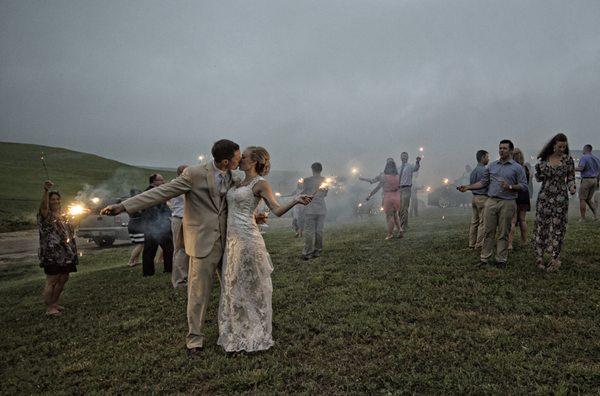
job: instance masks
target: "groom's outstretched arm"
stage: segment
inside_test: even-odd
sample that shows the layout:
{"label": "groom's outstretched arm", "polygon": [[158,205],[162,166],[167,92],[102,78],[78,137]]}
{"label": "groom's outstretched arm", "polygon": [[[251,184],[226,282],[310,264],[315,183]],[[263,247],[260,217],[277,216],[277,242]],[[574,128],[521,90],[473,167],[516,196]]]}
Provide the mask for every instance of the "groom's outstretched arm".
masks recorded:
{"label": "groom's outstretched arm", "polygon": [[134,213],[155,205],[161,203],[165,202],[172,198],[185,193],[192,188],[192,180],[188,167],[181,175],[172,181],[146,191],[142,193],[130,198],[119,204],[111,205],[102,210],[102,214],[117,214],[126,211],[129,213]]}

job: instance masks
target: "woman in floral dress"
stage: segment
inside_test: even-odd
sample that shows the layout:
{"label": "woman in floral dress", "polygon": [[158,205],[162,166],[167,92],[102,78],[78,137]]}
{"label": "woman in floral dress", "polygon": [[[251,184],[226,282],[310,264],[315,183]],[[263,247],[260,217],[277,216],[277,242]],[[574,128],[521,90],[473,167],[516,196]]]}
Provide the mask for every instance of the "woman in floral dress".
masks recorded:
{"label": "woman in floral dress", "polygon": [[46,315],[59,315],[64,308],[57,303],[69,277],[69,273],[77,271],[76,267],[78,260],[74,226],[61,212],[61,196],[57,191],[50,191],[53,184],[47,180],[44,184],[44,190],[40,207],[37,218],[39,231],[39,256],[40,264],[46,275],[46,282],[43,293],[44,301],[46,305]]}
{"label": "woman in floral dress", "polygon": [[[539,161],[535,167],[536,171],[535,176],[537,181],[543,183],[537,198],[534,237],[533,241],[536,264],[539,268],[549,271],[554,271],[560,267],[560,254],[566,231],[569,200],[569,194],[576,194],[574,161],[569,154],[567,137],[560,132],[549,141],[538,156]],[[544,252],[550,253],[551,259],[546,266],[544,260]]]}

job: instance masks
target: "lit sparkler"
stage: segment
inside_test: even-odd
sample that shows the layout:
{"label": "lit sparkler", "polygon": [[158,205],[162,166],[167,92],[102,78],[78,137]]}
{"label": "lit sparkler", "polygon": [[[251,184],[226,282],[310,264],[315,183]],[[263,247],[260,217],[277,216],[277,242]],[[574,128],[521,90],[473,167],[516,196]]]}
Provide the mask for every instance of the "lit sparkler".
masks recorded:
{"label": "lit sparkler", "polygon": [[444,178],[442,181],[444,182],[442,183],[446,185],[449,184],[449,179],[447,178]]}
{"label": "lit sparkler", "polygon": [[431,192],[432,188],[429,186],[426,187],[426,192]]}
{"label": "lit sparkler", "polygon": [[360,208],[364,205],[362,203],[358,203],[358,208]]}
{"label": "lit sparkler", "polygon": [[279,192],[275,192],[275,196],[277,197],[281,197],[281,193]]}
{"label": "lit sparkler", "polygon": [[94,197],[91,199],[92,203],[97,204],[101,201],[100,200],[98,197]]}
{"label": "lit sparkler", "polygon": [[420,153],[423,153],[424,151],[424,147],[420,147],[419,150]]}
{"label": "lit sparkler", "polygon": [[68,215],[75,217],[82,214],[87,212],[88,210],[83,205],[79,204],[72,204],[68,206]]}
{"label": "lit sparkler", "polygon": [[351,173],[354,175],[358,174],[359,171],[358,168],[355,167],[351,169]]}
{"label": "lit sparkler", "polygon": [[298,179],[298,183],[303,184],[304,183],[304,179],[303,178],[299,178],[301,179]]}
{"label": "lit sparkler", "polygon": [[382,212],[384,211],[384,207],[380,207],[379,211],[380,209],[380,212]]}
{"label": "lit sparkler", "polygon": [[49,174],[47,166],[45,159],[45,156],[43,152],[42,151],[40,158],[42,162],[46,175],[46,180],[50,180]]}
{"label": "lit sparkler", "polygon": [[198,161],[200,162],[204,161],[205,156],[202,154],[201,153],[198,157]]}

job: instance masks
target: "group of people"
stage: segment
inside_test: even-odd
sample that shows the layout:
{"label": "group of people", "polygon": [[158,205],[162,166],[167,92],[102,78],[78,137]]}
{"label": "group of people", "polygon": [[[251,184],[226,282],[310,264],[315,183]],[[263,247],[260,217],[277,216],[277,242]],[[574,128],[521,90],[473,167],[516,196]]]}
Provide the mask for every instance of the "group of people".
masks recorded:
{"label": "group of people", "polygon": [[[489,154],[484,150],[479,150],[476,155],[478,163],[470,176],[470,184],[458,186],[460,192],[471,191],[473,195],[472,202],[473,212],[469,235],[469,248],[481,249],[479,266],[488,264],[495,250],[495,260],[498,267],[506,266],[516,224],[520,227],[522,245],[527,243],[527,234],[526,214],[530,209],[531,174],[524,162],[523,153],[508,138],[499,143],[499,160],[489,162]],[[590,208],[597,220],[598,214],[593,198],[594,192],[598,188],[600,160],[592,154],[592,145],[586,145],[583,150],[584,154],[577,167],[570,155],[567,137],[563,133],[559,133],[550,140],[539,153],[535,167],[535,179],[542,183],[537,198],[533,242],[535,264],[538,268],[548,271],[556,271],[561,266],[560,255],[565,236],[568,217],[569,194],[576,194],[575,170],[581,171],[582,179],[579,193],[582,219],[584,219],[586,206]]]}
{"label": "group of people", "polygon": [[421,158],[417,156],[415,164],[408,163],[409,156],[407,152],[401,152],[401,166],[398,168],[393,158],[388,158],[383,172],[376,177],[371,179],[365,178],[358,178],[371,184],[378,183],[366,198],[368,202],[380,189],[383,191],[382,200],[382,207],[386,217],[387,231],[386,240],[403,237],[408,223],[409,208],[411,201],[413,178],[413,174],[419,171],[420,167]]}
{"label": "group of people", "polygon": [[[280,217],[297,206],[304,206],[303,227],[305,243],[301,258],[307,260],[320,256],[323,246],[323,226],[326,214],[325,199],[327,189],[320,162],[312,165],[313,175],[302,180],[301,190],[288,202],[280,204],[265,177],[270,171],[270,155],[264,148],[253,146],[241,151],[237,144],[229,140],[219,140],[212,147],[213,161],[189,167],[179,166],[176,178],[165,184],[160,175],[152,175],[149,189],[118,204],[110,205],[102,210],[102,214],[141,213],[147,220],[141,223],[161,225],[151,233],[143,227],[144,249],[144,275],[154,274],[154,256],[159,245],[163,248],[166,272],[173,270],[173,286],[187,285],[187,354],[191,357],[201,356],[204,343],[204,321],[215,275],[220,276],[221,290],[218,314],[219,334],[218,344],[228,352],[265,350],[272,346],[272,264],[259,228],[268,215],[256,210],[262,200],[271,212]],[[499,145],[499,160],[490,162],[488,153],[481,149],[477,154],[478,164],[470,176],[470,184],[457,187],[461,192],[473,192],[473,219],[469,241],[473,248],[481,248],[480,265],[488,263],[496,248],[496,264],[501,267],[507,265],[510,229],[513,222],[525,223],[524,214],[529,208],[528,175],[511,140],[502,140]],[[587,144],[583,156],[577,169],[570,155],[566,135],[558,134],[540,151],[534,177],[543,184],[537,198],[534,238],[535,265],[551,272],[560,266],[560,253],[566,230],[569,194],[575,194],[575,169],[582,173],[580,197],[597,219],[598,213],[592,198],[597,187],[600,163]],[[75,224],[62,214],[59,193],[51,190],[53,184],[47,180],[38,216],[40,239],[40,263],[47,276],[43,295],[48,315],[60,315],[62,308],[57,302],[70,274],[77,270],[78,257],[75,239]],[[388,239],[393,238],[395,229],[400,239],[406,229],[413,174],[419,170],[421,158],[417,157],[414,165],[408,163],[408,153],[401,153],[401,167],[389,157],[382,175],[365,181],[378,184],[368,198],[383,188],[383,205],[387,219]],[[544,253],[550,254],[550,262],[545,262]],[[239,168],[244,173],[244,177],[233,171]],[[171,266],[173,255],[177,264]],[[164,204],[170,201],[170,209]]]}

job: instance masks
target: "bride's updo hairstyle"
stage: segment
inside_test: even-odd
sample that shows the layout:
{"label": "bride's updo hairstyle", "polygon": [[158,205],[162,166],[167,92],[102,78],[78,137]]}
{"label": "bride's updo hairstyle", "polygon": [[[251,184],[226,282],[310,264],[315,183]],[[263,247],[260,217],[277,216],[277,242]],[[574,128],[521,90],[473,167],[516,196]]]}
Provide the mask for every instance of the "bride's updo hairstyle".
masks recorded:
{"label": "bride's updo hairstyle", "polygon": [[250,152],[250,159],[252,162],[256,162],[255,167],[256,172],[261,176],[264,176],[268,174],[270,170],[270,156],[268,152],[264,147],[256,146],[252,146],[247,148]]}

